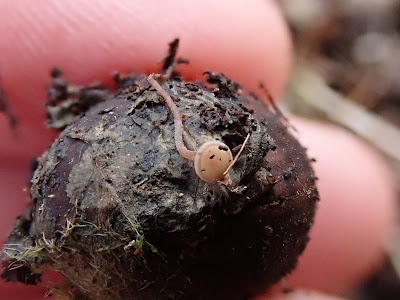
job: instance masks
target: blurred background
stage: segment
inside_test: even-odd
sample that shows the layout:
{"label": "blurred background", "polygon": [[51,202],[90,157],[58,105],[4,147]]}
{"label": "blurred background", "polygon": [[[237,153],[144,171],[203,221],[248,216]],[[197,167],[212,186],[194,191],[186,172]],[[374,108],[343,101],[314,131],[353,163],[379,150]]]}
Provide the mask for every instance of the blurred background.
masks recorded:
{"label": "blurred background", "polygon": [[[294,50],[296,54],[296,60],[289,86],[289,91],[284,103],[287,109],[293,113],[344,127],[365,140],[383,154],[391,167],[396,180],[397,193],[400,197],[400,0],[278,0],[289,23],[294,41]],[[346,292],[344,296],[354,299],[400,299],[400,229],[387,247],[385,262],[376,273],[357,290]]]}

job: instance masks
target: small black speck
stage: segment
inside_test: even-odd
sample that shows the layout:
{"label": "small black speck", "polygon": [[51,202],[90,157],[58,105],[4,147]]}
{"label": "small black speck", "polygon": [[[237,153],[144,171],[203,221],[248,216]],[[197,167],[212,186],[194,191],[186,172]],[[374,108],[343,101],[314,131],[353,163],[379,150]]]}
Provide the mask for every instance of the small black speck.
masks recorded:
{"label": "small black speck", "polygon": [[267,225],[264,229],[265,229],[265,233],[268,237],[269,236],[273,233],[273,228],[272,227]]}
{"label": "small black speck", "polygon": [[230,149],[228,147],[220,145],[218,148],[220,150],[227,151]]}
{"label": "small black speck", "polygon": [[56,67],[52,69],[51,72],[51,77],[54,78],[60,77],[61,73],[62,75],[62,70],[60,68]]}
{"label": "small black speck", "polygon": [[212,159],[216,156],[214,155],[213,155],[208,158]]}

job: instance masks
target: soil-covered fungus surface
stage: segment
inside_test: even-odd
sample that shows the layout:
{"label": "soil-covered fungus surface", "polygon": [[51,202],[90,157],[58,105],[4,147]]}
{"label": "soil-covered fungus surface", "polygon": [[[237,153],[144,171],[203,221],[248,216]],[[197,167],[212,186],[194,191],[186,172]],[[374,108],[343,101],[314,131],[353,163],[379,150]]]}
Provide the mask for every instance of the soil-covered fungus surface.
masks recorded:
{"label": "soil-covered fungus surface", "polygon": [[174,101],[180,112],[184,127],[183,141],[188,149],[197,150],[205,141],[218,140],[228,145],[235,157],[242,146],[243,151],[229,172],[230,182],[204,182],[195,172],[193,162],[181,156],[176,147],[174,119],[163,98],[142,73],[115,77],[120,89],[116,93],[97,87],[72,88],[54,73],[54,86],[48,94],[52,100],[52,125],[65,128],[47,151],[41,156],[32,180],[31,192],[32,202],[26,214],[17,219],[2,254],[3,278],[35,285],[46,268],[59,270],[73,288],[68,291],[83,299],[247,299],[263,291],[294,268],[298,256],[305,248],[318,197],[314,175],[304,149],[288,131],[278,114],[261,105],[254,115],[250,105],[262,101],[241,92],[239,85],[222,75],[208,72],[208,83],[186,82],[177,75],[157,81]]}

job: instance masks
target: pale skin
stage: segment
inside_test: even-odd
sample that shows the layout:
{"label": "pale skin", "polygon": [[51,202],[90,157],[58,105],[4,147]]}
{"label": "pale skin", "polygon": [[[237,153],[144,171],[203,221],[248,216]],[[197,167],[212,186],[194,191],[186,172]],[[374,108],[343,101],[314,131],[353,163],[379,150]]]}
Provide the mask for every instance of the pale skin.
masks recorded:
{"label": "pale skin", "polygon": [[[128,72],[132,70],[150,73],[160,71],[155,63],[172,39],[179,36],[182,42],[179,55],[190,58],[191,66],[180,68],[186,79],[202,78],[202,71],[209,69],[225,73],[244,85],[247,90],[256,89],[260,80],[267,85],[275,99],[283,92],[288,74],[291,58],[289,37],[281,15],[272,1],[233,2],[203,0],[205,1],[181,2],[172,10],[163,1],[153,5],[140,1],[86,3],[82,1],[57,3],[45,1],[25,2],[0,2],[0,28],[4,30],[0,36],[0,72],[4,89],[14,112],[20,120],[17,139],[10,133],[7,119],[0,115],[0,184],[2,210],[0,210],[1,234],[4,240],[16,215],[22,212],[29,201],[29,194],[24,191],[30,158],[43,152],[56,134],[45,128],[43,106],[45,99],[44,88],[49,82],[49,70],[56,65],[62,67],[69,80],[77,84],[85,84],[96,79],[112,82],[108,74],[114,70]],[[386,237],[393,223],[395,196],[391,178],[380,157],[366,145],[343,131],[312,122],[299,120],[295,125],[312,156],[318,160],[315,166],[319,179],[318,184],[322,197],[316,223],[312,230],[311,243],[304,255],[298,270],[294,272],[295,287],[329,291],[351,287],[366,276],[378,261]],[[41,299],[46,292],[40,287],[29,287],[0,282],[0,294],[10,298]],[[321,265],[320,255],[329,255],[329,265]],[[332,151],[336,149],[351,149],[351,155],[343,151]],[[220,11],[225,11],[225,18],[220,18]],[[321,299],[310,294],[307,299]],[[355,273],[348,265],[357,266]],[[294,299],[304,299],[294,293]]]}

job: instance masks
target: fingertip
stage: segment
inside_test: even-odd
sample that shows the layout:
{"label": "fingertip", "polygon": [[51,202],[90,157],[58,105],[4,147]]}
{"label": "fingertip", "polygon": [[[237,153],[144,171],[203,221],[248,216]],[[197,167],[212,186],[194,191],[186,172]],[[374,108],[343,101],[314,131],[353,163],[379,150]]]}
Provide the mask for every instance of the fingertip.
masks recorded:
{"label": "fingertip", "polygon": [[[346,299],[338,296],[325,294],[317,291],[307,290],[301,289],[291,290],[287,291],[283,289],[282,285],[277,284],[263,294],[251,299],[254,300],[344,300]],[[283,285],[286,283],[282,282]]]}
{"label": "fingertip", "polygon": [[[49,71],[55,66],[62,67],[66,78],[76,84],[86,84],[94,80],[111,82],[110,72],[116,70],[123,72],[137,71],[150,73],[160,70],[156,63],[166,53],[168,42],[177,37],[181,37],[181,45],[179,55],[187,57],[192,63],[188,66],[180,69],[188,79],[201,78],[204,71],[208,69],[218,72],[222,72],[244,85],[247,90],[256,89],[261,80],[275,97],[282,92],[286,84],[291,61],[291,43],[287,27],[277,4],[273,1],[256,0],[248,3],[225,0],[219,1],[179,1],[157,2],[152,5],[146,1],[96,1],[52,2],[42,1],[21,3],[17,1],[5,4],[0,2],[0,26],[6,29],[0,39],[0,69],[3,86],[8,97],[11,108],[19,120],[22,127],[29,128],[31,135],[22,130],[17,145],[4,131],[0,131],[0,140],[5,141],[5,147],[0,149],[0,154],[22,153],[26,156],[33,147],[42,152],[50,139],[37,138],[45,130],[44,121],[45,88],[49,85]],[[6,130],[6,122],[0,121],[0,126]]]}
{"label": "fingertip", "polygon": [[[233,5],[233,1],[213,1],[211,10],[208,3],[204,8],[208,11],[202,15],[203,20],[199,20],[199,24],[204,23],[192,33],[182,35],[182,55],[187,56],[191,63],[186,71],[189,76],[200,78],[205,69],[223,73],[243,85],[246,90],[257,90],[260,82],[264,83],[275,97],[279,96],[285,88],[292,60],[292,46],[289,31],[286,23],[276,2],[270,0],[266,1],[238,2]],[[225,11],[224,18],[220,17],[220,11]]]}
{"label": "fingertip", "polygon": [[55,66],[63,67],[71,78],[83,82],[108,76],[111,71],[156,71],[156,63],[165,53],[168,43],[178,36],[181,40],[180,55],[186,56],[191,62],[190,67],[182,70],[187,74],[198,78],[207,69],[222,72],[245,85],[249,89],[256,88],[260,80],[265,82],[274,95],[280,93],[285,85],[291,61],[291,45],[288,28],[277,4],[271,0],[266,1],[258,0],[245,3],[226,0],[218,1],[184,1],[158,2],[150,8],[148,1],[95,2],[76,1],[72,3],[55,3],[41,2],[30,5],[26,3],[22,9],[17,2],[9,6],[10,14],[5,14],[3,21],[8,29],[0,41],[3,45],[7,56],[1,62],[5,80],[16,73],[20,75],[35,72],[31,79],[46,82],[49,70]]}
{"label": "fingertip", "polygon": [[298,290],[293,292],[292,292],[278,296],[272,299],[275,300],[344,300],[346,299],[341,297],[330,295],[324,294],[319,292],[313,291]]}
{"label": "fingertip", "polygon": [[381,156],[362,141],[351,134],[339,128],[298,119],[294,122],[300,133],[299,137],[302,142],[309,150],[310,155],[318,160],[314,166],[318,179],[317,184],[321,198],[313,226],[310,233],[310,241],[304,253],[300,258],[298,266],[290,277],[291,282],[296,286],[332,292],[351,288],[365,280],[379,265],[385,251],[385,247],[391,235],[395,223],[397,207],[393,178]]}

